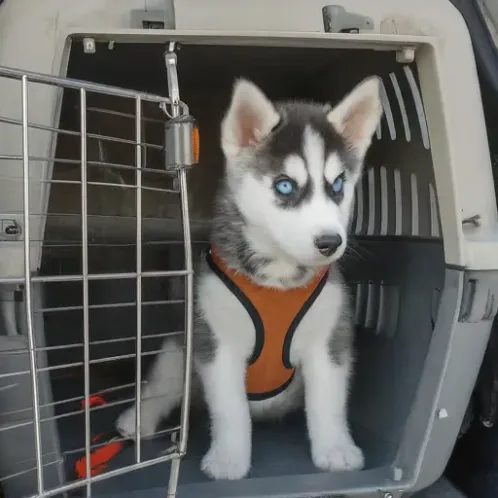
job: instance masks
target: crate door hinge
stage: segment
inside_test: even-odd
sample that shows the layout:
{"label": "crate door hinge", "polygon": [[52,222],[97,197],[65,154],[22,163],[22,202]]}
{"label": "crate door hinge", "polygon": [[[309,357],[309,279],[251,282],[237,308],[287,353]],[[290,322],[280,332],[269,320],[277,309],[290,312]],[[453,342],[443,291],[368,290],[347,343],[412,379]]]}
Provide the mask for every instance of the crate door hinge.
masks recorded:
{"label": "crate door hinge", "polygon": [[337,5],[327,5],[322,8],[322,14],[324,26],[324,31],[330,33],[359,33],[360,30],[373,30],[374,24],[373,19],[370,17],[348,12],[343,6]]}

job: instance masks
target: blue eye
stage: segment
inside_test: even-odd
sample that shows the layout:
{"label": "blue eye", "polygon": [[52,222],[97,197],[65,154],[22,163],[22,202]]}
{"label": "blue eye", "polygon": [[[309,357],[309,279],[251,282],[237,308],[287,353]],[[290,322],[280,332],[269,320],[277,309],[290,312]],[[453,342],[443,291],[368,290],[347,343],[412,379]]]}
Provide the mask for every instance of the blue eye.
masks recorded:
{"label": "blue eye", "polygon": [[339,194],[342,192],[344,185],[344,180],[343,175],[339,175],[334,181],[331,186],[332,192],[335,194]]}
{"label": "blue eye", "polygon": [[286,196],[286,195],[290,195],[294,190],[295,186],[293,181],[289,179],[282,179],[278,181],[277,181],[274,186],[275,190],[280,194]]}

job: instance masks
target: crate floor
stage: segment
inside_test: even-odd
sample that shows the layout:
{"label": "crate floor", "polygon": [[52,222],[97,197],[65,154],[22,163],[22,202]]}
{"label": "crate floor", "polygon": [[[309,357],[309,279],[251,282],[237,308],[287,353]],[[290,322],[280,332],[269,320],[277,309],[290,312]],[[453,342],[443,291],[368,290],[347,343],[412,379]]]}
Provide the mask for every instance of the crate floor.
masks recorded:
{"label": "crate floor", "polygon": [[[279,421],[255,424],[253,432],[253,463],[249,479],[280,476],[315,474],[319,472],[314,466],[311,460],[304,416],[302,412],[297,412]],[[200,462],[209,445],[209,420],[206,412],[192,409],[187,457],[182,460],[180,471],[180,491],[182,485],[196,484],[205,482],[209,479],[200,471]],[[143,491],[167,487],[170,463],[166,462],[96,483],[92,486],[93,495],[111,495],[125,491]],[[67,479],[74,480],[74,463],[84,455],[82,451],[74,452],[75,449],[84,448],[84,414],[78,414],[58,419],[59,431]],[[367,468],[379,465],[383,456],[379,450],[384,446],[378,442],[378,434],[373,434],[354,426],[353,430],[356,441],[365,451]],[[116,418],[126,405],[119,405],[92,411],[91,419],[92,435],[108,432],[113,429]],[[143,440],[141,448],[142,460],[154,459],[171,445],[171,436],[167,433],[150,440]],[[133,464],[135,460],[134,446],[130,445],[110,462],[107,471]],[[59,399],[69,399],[73,381],[54,382],[54,396]],[[166,427],[178,424],[179,414],[175,412],[163,426]],[[80,401],[72,403],[71,410],[76,410],[81,407]],[[130,397],[133,391],[129,390],[122,397]],[[70,409],[65,405],[65,410]]]}

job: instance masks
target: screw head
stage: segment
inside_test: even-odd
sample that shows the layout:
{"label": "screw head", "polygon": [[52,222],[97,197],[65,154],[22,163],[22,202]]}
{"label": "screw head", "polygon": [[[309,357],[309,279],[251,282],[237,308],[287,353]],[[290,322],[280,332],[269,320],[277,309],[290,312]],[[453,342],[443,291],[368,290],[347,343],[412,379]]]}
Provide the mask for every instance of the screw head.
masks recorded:
{"label": "screw head", "polygon": [[449,415],[446,409],[443,408],[438,411],[438,418],[441,419],[445,419],[449,417]]}
{"label": "screw head", "polygon": [[386,494],[385,492],[384,498],[393,498],[393,495],[391,493],[387,492]]}

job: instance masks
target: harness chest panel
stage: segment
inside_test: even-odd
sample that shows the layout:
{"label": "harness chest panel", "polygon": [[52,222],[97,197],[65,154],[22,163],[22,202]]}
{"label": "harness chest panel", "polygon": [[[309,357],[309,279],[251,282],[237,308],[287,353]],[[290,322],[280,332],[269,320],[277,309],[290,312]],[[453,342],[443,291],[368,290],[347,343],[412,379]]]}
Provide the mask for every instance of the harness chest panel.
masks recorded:
{"label": "harness chest panel", "polygon": [[304,286],[291,289],[281,289],[259,286],[242,273],[227,267],[212,247],[205,257],[209,266],[245,308],[253,322],[255,330],[255,346],[248,364],[246,379],[248,400],[261,400],[270,398],[282,392],[291,382],[296,369],[290,362],[290,351],[293,335],[299,324],[321,292],[326,283],[329,269],[324,268]]}

